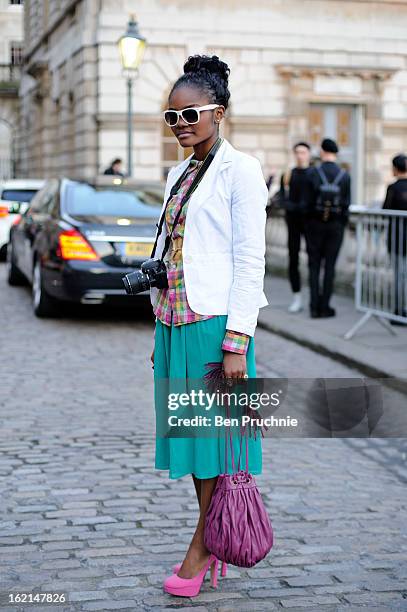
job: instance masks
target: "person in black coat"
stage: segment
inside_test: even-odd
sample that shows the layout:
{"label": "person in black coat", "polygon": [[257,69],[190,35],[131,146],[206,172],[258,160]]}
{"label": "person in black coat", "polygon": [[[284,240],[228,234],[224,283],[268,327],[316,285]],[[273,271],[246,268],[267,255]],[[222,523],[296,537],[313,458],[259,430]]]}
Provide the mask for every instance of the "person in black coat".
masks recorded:
{"label": "person in black coat", "polygon": [[[322,162],[320,166],[311,169],[309,176],[310,183],[309,190],[309,202],[305,230],[309,269],[310,301],[310,314],[312,318],[331,317],[336,315],[335,309],[330,306],[330,300],[332,295],[336,261],[343,241],[344,230],[348,220],[348,212],[351,198],[350,175],[336,163],[339,148],[334,140],[327,138],[322,141],[320,156]],[[324,277],[321,291],[320,284],[320,271],[322,262],[324,266]]]}
{"label": "person in black coat", "polygon": [[115,158],[112,162],[110,166],[104,171],[104,175],[111,175],[123,177],[125,176],[122,171],[122,160],[119,158]]}
{"label": "person in black coat", "polygon": [[[394,270],[394,302],[395,306],[394,313],[400,316],[407,316],[406,309],[407,260],[407,218],[402,219],[398,217],[390,217],[389,221],[387,239],[387,247]],[[393,158],[392,163],[393,174],[397,180],[388,186],[384,203],[383,209],[402,211],[407,211],[407,156],[403,154],[399,154]]]}
{"label": "person in black coat", "polygon": [[285,217],[287,226],[288,240],[288,275],[293,295],[293,299],[288,309],[292,314],[302,310],[301,281],[299,266],[299,257],[301,245],[301,237],[304,236],[304,224],[308,201],[309,197],[308,193],[309,181],[308,177],[310,161],[310,147],[308,143],[304,142],[299,142],[293,146],[294,155],[296,159],[296,167],[289,169],[281,176],[280,193],[280,201],[282,206],[285,210]]}

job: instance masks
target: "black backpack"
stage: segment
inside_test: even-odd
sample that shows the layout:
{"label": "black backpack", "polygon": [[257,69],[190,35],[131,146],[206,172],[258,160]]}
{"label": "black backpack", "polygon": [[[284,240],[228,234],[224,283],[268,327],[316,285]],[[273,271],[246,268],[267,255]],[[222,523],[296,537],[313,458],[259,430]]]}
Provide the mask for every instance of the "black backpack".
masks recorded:
{"label": "black backpack", "polygon": [[321,167],[317,167],[316,169],[321,179],[322,183],[320,184],[315,209],[319,216],[324,222],[333,219],[340,219],[343,215],[343,207],[341,201],[341,195],[340,182],[345,175],[345,170],[341,169],[336,176],[332,183],[329,182]]}

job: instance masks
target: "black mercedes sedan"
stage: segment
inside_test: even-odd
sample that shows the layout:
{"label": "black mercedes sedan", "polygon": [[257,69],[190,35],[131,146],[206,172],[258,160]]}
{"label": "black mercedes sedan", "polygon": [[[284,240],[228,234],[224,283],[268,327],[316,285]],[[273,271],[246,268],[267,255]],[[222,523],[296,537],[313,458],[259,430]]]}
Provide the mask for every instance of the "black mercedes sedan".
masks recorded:
{"label": "black mercedes sedan", "polygon": [[150,256],[154,240],[156,227],[164,195],[164,185],[160,183],[149,183],[113,176],[101,176],[92,181],[81,181],[64,178],[48,180],[45,185],[33,198],[29,208],[24,214],[17,217],[10,231],[10,239],[7,252],[8,281],[10,285],[19,285],[28,281],[32,286],[32,300],[34,313],[40,317],[51,316],[56,313],[61,302],[75,302],[91,304],[135,300],[138,296],[127,296],[121,277],[126,274],[140,268],[141,263]]}

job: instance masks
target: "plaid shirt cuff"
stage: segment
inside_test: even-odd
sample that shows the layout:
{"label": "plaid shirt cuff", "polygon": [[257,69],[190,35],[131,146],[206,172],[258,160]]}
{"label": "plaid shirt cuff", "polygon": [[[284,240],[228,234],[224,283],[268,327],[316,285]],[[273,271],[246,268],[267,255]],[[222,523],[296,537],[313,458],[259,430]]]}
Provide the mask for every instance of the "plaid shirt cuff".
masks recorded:
{"label": "plaid shirt cuff", "polygon": [[246,334],[229,330],[227,330],[225,334],[224,339],[222,345],[222,350],[242,354],[246,354],[250,338],[250,336]]}

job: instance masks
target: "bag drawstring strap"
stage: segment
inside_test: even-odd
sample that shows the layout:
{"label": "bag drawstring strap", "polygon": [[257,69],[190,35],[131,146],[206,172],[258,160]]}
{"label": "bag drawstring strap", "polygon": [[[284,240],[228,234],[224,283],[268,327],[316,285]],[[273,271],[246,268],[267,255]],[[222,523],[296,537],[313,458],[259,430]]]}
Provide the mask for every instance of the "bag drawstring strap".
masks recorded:
{"label": "bag drawstring strap", "polygon": [[[231,428],[228,424],[227,428],[227,432],[225,436],[225,473],[228,474],[228,443],[230,443],[232,468],[234,474],[240,471],[242,450],[243,434],[245,438],[245,456],[246,460],[244,472],[248,473],[248,431],[247,424],[241,430],[240,444],[238,464],[237,471],[236,468]],[[229,418],[229,407],[227,404],[226,409],[226,418],[230,419]],[[243,429],[244,435],[242,432]]]}
{"label": "bag drawstring strap", "polygon": [[240,445],[239,455],[238,466],[238,473],[240,470],[241,462],[242,448],[243,436],[244,434],[245,440],[245,455],[246,459],[245,468],[244,472],[248,473],[248,432],[247,425],[246,425],[241,429],[243,429],[243,433],[241,430]]}

